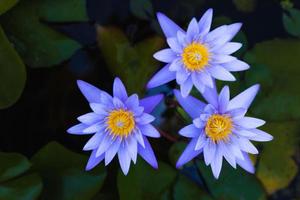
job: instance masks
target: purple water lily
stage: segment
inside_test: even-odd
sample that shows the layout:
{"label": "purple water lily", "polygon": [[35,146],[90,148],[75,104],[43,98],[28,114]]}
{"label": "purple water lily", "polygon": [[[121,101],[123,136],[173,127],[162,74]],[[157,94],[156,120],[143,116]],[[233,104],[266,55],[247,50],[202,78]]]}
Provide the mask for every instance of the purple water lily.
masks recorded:
{"label": "purple water lily", "polygon": [[226,81],[234,81],[235,77],[230,72],[240,71],[248,69],[249,65],[230,55],[242,47],[242,43],[230,42],[240,29],[242,24],[240,23],[236,23],[229,25],[223,25],[215,29],[210,32],[213,12],[213,9],[208,9],[198,22],[194,17],[189,24],[186,32],[183,30],[171,20],[162,13],[158,13],[157,17],[161,27],[167,39],[167,42],[170,48],[164,49],[154,54],[154,58],[160,61],[167,63],[163,68],[152,77],[147,86],[149,88],[156,87],[171,81],[175,79],[180,86],[182,96],[186,97],[190,92],[193,86],[194,85],[199,91],[204,92],[205,87],[213,87],[213,78]]}
{"label": "purple water lily", "polygon": [[191,96],[184,98],[182,96],[178,90],[174,91],[176,97],[180,104],[193,120],[193,124],[188,125],[179,131],[179,134],[192,139],[180,157],[176,166],[179,167],[188,162],[198,155],[203,152],[205,164],[210,165],[215,178],[218,178],[221,170],[223,157],[227,160],[230,165],[235,168],[237,164],[250,173],[254,173],[254,168],[248,154],[256,154],[259,152],[250,141],[269,141],[273,139],[273,137],[267,133],[257,128],[263,125],[265,121],[255,118],[245,116],[246,113],[251,103],[255,97],[259,89],[259,85],[254,85],[230,100],[230,92],[228,86],[223,87],[219,95],[215,88],[207,88],[203,94],[204,99],[208,102],[208,105]]}
{"label": "purple water lily", "polygon": [[137,157],[137,153],[154,168],[158,167],[157,161],[152,149],[146,136],[156,138],[160,137],[159,132],[150,124],[155,118],[150,114],[158,103],[162,100],[163,95],[158,95],[147,97],[139,101],[138,95],[134,94],[128,97],[125,87],[119,78],[114,79],[113,92],[113,96],[83,81],[78,81],[78,85],[81,91],[88,101],[93,112],[78,117],[80,123],[68,129],[68,133],[77,135],[94,134],[86,144],[83,149],[83,150],[92,152],[86,167],[86,171],[93,168],[103,160],[105,160],[105,165],[108,165],[117,153],[122,172],[126,175],[129,171],[131,160],[136,163]]}

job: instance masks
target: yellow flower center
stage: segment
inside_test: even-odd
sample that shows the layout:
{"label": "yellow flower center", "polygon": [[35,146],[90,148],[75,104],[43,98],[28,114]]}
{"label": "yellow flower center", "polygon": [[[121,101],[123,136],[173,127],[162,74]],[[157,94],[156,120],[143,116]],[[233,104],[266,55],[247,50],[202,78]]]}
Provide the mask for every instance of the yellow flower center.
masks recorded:
{"label": "yellow flower center", "polygon": [[214,114],[215,115],[211,115],[207,122],[205,129],[205,132],[208,137],[214,142],[217,142],[221,140],[225,141],[228,140],[228,136],[232,133],[232,121],[230,117],[226,115],[222,115]]}
{"label": "yellow flower center", "polygon": [[208,64],[209,60],[210,54],[206,46],[200,43],[193,42],[184,48],[182,55],[182,60],[187,70],[192,71],[199,71],[201,70]]}
{"label": "yellow flower center", "polygon": [[107,128],[111,131],[109,132],[115,136],[128,137],[126,136],[130,135],[135,126],[135,123],[134,118],[132,112],[124,110],[125,109],[121,109],[117,110],[112,110],[107,118],[107,122],[106,120]]}

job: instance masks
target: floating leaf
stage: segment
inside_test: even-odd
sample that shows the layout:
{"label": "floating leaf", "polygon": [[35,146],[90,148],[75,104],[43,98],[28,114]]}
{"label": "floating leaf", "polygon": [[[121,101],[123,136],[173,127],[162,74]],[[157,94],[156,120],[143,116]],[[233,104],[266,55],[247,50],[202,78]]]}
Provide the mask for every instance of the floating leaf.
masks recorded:
{"label": "floating leaf", "polygon": [[151,1],[149,0],[130,0],[130,9],[131,13],[132,13],[137,17],[146,20],[153,18],[154,13]]}
{"label": "floating leaf", "polygon": [[27,173],[30,168],[31,164],[28,159],[21,155],[16,153],[5,153],[1,152],[0,155],[0,199],[7,200],[33,200],[37,199],[41,192],[42,188],[42,183],[40,178],[36,173],[29,174]]}
{"label": "floating leaf", "polygon": [[41,174],[45,186],[44,190],[42,194],[43,199],[47,199],[51,200],[55,199],[68,200],[88,200],[92,198],[99,191],[103,184],[106,174],[103,166],[96,168],[92,172],[87,172],[84,170],[88,157],[77,153],[72,152],[61,145],[55,142],[51,142],[39,151],[32,159],[33,169],[37,171]]}
{"label": "floating leaf", "polygon": [[212,198],[201,188],[193,182],[184,176],[180,174],[174,186],[173,191],[174,200],[180,200],[184,199],[185,200],[193,200],[197,199],[206,200],[210,200],[214,199]]}
{"label": "floating leaf", "polygon": [[299,37],[300,37],[300,11],[298,9],[292,8],[290,8],[286,10],[289,13],[283,13],[283,19],[282,17],[284,27],[288,33],[294,36]]}
{"label": "floating leaf", "polygon": [[16,102],[19,98],[23,90],[25,84],[26,76],[26,70],[24,65],[18,54],[17,54],[15,50],[7,39],[0,25],[0,61],[1,59],[0,68],[0,108],[6,108],[10,106]]}
{"label": "floating leaf", "polygon": [[299,86],[298,79],[300,75],[299,67],[298,66],[300,62],[300,40],[290,39],[275,39],[257,44],[251,52],[256,63],[265,66],[269,69],[270,73],[269,79],[273,81],[272,88],[262,91],[266,97],[254,106],[252,110],[256,116],[269,120],[293,120],[300,119],[300,101]]}
{"label": "floating leaf", "polygon": [[297,173],[298,169],[297,165],[292,157],[300,146],[298,146],[299,142],[299,126],[298,122],[285,122],[283,123],[269,123],[264,126],[265,130],[274,136],[274,140],[270,142],[264,144],[262,153],[261,152],[257,170],[257,176],[261,181],[265,187],[268,193],[272,193],[280,189],[288,186],[293,179]]}
{"label": "floating leaf", "polygon": [[126,177],[119,171],[118,178],[118,187],[120,198],[122,200],[145,200],[160,199],[162,194],[168,190],[175,178],[176,174],[175,170],[168,165],[162,162],[159,162],[159,170],[155,170],[141,159],[139,159],[136,165],[131,166],[129,173]]}
{"label": "floating leaf", "polygon": [[203,161],[196,162],[209,190],[213,197],[217,199],[221,199],[240,200],[240,199],[247,200],[262,200],[266,199],[266,195],[262,186],[255,176],[248,173],[240,168],[236,169],[232,168],[228,163],[224,162],[221,173],[219,179],[215,179],[212,174],[210,167],[206,166]]}
{"label": "floating leaf", "polygon": [[55,0],[29,0],[25,1],[22,1],[16,5],[13,9],[1,16],[1,22],[5,31],[9,35],[9,39],[13,42],[17,50],[20,54],[26,64],[32,67],[49,67],[58,64],[67,59],[78,49],[80,48],[80,44],[70,39],[64,35],[52,29],[45,24],[44,21],[51,22],[63,22],[82,21],[87,20],[86,8],[85,7],[85,0],[67,0],[63,1]]}
{"label": "floating leaf", "polygon": [[29,174],[12,180],[8,182],[2,183],[0,185],[0,199],[7,200],[37,200],[42,190],[42,182],[40,176],[37,174]]}
{"label": "floating leaf", "polygon": [[1,15],[7,11],[8,10],[12,8],[19,0],[1,0],[0,3],[0,15]]}
{"label": "floating leaf", "polygon": [[136,92],[141,93],[149,79],[157,69],[158,63],[153,58],[153,53],[160,49],[163,44],[163,40],[158,37],[154,37],[146,39],[134,45],[131,45],[128,40],[124,33],[120,30],[116,28],[109,27],[105,27],[97,26],[98,38],[98,42],[104,58],[108,65],[110,70],[117,76],[121,77],[127,87],[129,92]]}

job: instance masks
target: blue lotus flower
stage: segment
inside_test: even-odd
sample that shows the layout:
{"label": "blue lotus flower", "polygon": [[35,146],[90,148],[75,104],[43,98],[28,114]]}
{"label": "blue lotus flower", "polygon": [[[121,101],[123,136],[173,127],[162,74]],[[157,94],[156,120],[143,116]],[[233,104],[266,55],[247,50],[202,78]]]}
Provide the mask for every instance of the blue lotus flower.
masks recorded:
{"label": "blue lotus flower", "polygon": [[149,89],[166,83],[175,79],[180,86],[182,96],[186,97],[190,92],[193,86],[194,85],[199,91],[204,92],[205,87],[213,87],[213,78],[226,81],[235,81],[234,77],[230,72],[245,70],[249,68],[249,65],[230,55],[242,47],[242,43],[230,42],[240,29],[242,24],[240,23],[236,23],[229,25],[224,25],[217,28],[210,32],[213,10],[209,8],[198,22],[194,17],[191,21],[186,32],[184,31],[177,25],[162,13],[157,13],[157,18],[164,33],[167,38],[167,42],[170,48],[164,49],[154,54],[154,58],[168,64],[158,71],[149,82],[147,86]]}
{"label": "blue lotus flower", "polygon": [[180,135],[185,137],[192,138],[190,142],[180,157],[177,163],[178,168],[203,152],[206,165],[210,165],[215,178],[218,178],[221,170],[223,157],[227,160],[230,165],[235,168],[237,164],[250,173],[254,173],[254,168],[249,158],[248,153],[257,155],[258,151],[250,141],[269,141],[273,139],[273,137],[267,133],[258,129],[257,128],[265,123],[263,120],[245,116],[246,112],[257,93],[259,89],[259,85],[254,85],[230,100],[230,94],[228,86],[225,86],[218,95],[215,88],[207,88],[203,94],[204,99],[209,103],[206,104],[191,96],[183,98],[178,90],[174,91],[176,97],[180,104],[193,120],[193,124],[188,125],[179,131]]}
{"label": "blue lotus flower", "polygon": [[159,132],[150,124],[155,118],[150,114],[158,103],[162,100],[163,95],[158,95],[152,96],[139,100],[138,96],[134,94],[128,97],[125,87],[119,78],[114,79],[113,92],[113,96],[83,81],[78,81],[78,85],[81,91],[88,101],[93,112],[78,117],[80,123],[68,129],[68,133],[77,135],[94,134],[86,144],[83,149],[83,150],[92,152],[86,167],[86,171],[93,168],[103,160],[105,160],[105,165],[108,165],[117,153],[122,172],[126,175],[129,171],[131,160],[136,164],[137,154],[138,154],[154,168],[158,167],[157,161],[148,140],[146,136],[152,137],[156,138],[160,136]]}

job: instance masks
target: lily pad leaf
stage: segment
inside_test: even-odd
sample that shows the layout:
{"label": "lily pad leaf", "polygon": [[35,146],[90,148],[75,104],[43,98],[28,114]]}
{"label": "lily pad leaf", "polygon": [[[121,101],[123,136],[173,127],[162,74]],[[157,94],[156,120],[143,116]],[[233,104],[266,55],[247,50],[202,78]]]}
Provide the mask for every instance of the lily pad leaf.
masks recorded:
{"label": "lily pad leaf", "polygon": [[57,199],[64,200],[88,200],[95,196],[102,186],[107,173],[102,165],[89,172],[84,171],[88,157],[71,151],[67,149],[58,143],[54,142],[51,142],[43,148],[35,155],[33,156],[32,161],[34,170],[40,173],[44,183],[47,187],[44,188],[42,195],[42,199],[49,200]]}
{"label": "lily pad leaf", "polygon": [[299,124],[296,122],[282,122],[280,123],[269,123],[264,126],[265,130],[273,135],[275,139],[272,141],[264,144],[262,152],[261,152],[257,170],[257,176],[263,184],[269,194],[270,194],[282,188],[286,188],[296,175],[298,171],[297,165],[292,157],[297,151],[297,146],[300,140],[299,133]]}
{"label": "lily pad leaf", "polygon": [[133,92],[142,93],[148,80],[158,68],[158,62],[154,60],[152,55],[161,48],[163,44],[163,40],[159,37],[152,37],[144,40],[134,45],[131,44],[125,34],[120,30],[116,28],[111,27],[107,27],[97,26],[98,39],[98,43],[107,64],[112,73],[120,77],[125,83],[129,92]]}
{"label": "lily pad leaf", "polygon": [[155,170],[141,159],[138,159],[137,164],[132,166],[127,176],[124,176],[121,171],[119,171],[117,183],[118,183],[118,187],[120,198],[122,200],[128,200],[126,199],[135,200],[144,200],[161,199],[163,194],[170,188],[176,176],[176,171],[168,165],[162,162],[159,162],[159,170]]}
{"label": "lily pad leaf", "polygon": [[287,13],[283,13],[283,14],[282,18],[284,27],[287,32],[292,35],[298,37],[300,37],[300,10],[293,8],[289,8],[288,10],[287,8]]}
{"label": "lily pad leaf", "polygon": [[25,85],[26,77],[26,70],[24,65],[22,61],[10,42],[8,40],[0,25],[0,61],[1,59],[0,68],[0,109],[6,108],[14,104],[18,100],[21,95]]}
{"label": "lily pad leaf", "polygon": [[1,0],[0,3],[0,15],[1,15],[13,7],[19,0]]}
{"label": "lily pad leaf", "polygon": [[247,200],[252,200],[256,199],[258,200],[262,200],[266,199],[266,195],[264,190],[262,186],[258,180],[254,175],[248,173],[240,168],[236,169],[232,168],[228,163],[224,162],[222,168],[221,174],[218,180],[214,178],[210,167],[206,166],[203,161],[198,161],[197,164],[199,169],[210,192],[215,199],[223,199],[238,200],[242,199]]}
{"label": "lily pad leaf", "polygon": [[47,67],[56,65],[68,59],[75,51],[81,47],[80,44],[64,35],[50,28],[45,22],[70,22],[87,20],[86,8],[85,7],[85,0],[68,0],[64,1],[54,0],[29,0],[25,1],[22,1],[16,5],[13,9],[1,16],[1,22],[5,31],[9,36],[9,40],[14,43],[17,50],[20,54],[26,64],[32,67]]}

